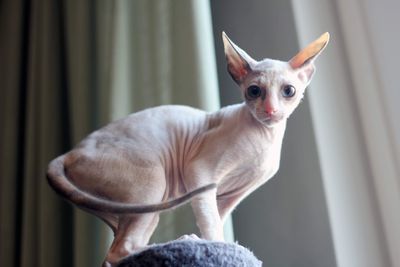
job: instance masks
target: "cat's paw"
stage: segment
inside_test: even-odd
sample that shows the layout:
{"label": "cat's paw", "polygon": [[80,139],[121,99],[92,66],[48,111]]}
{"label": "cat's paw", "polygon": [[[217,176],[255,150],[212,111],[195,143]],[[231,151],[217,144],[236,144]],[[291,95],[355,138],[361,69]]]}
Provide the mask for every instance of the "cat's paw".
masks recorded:
{"label": "cat's paw", "polygon": [[188,239],[193,240],[201,240],[201,238],[200,238],[195,234],[191,234],[189,235],[184,235],[178,238],[177,240],[190,240]]}

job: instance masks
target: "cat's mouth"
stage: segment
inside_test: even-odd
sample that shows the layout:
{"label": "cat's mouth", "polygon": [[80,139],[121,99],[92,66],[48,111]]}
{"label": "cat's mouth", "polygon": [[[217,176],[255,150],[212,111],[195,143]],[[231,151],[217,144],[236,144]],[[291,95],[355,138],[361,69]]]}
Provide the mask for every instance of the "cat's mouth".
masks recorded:
{"label": "cat's mouth", "polygon": [[258,113],[257,115],[257,119],[262,123],[268,126],[272,126],[279,123],[280,122],[284,119],[282,115],[276,114],[278,115],[267,115],[267,114],[263,112],[264,113]]}

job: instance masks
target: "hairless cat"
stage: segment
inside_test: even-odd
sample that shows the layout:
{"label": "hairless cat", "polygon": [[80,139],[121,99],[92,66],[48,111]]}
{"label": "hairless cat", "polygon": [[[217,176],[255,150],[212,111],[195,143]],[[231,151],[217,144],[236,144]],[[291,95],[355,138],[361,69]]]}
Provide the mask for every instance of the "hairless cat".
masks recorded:
{"label": "hairless cat", "polygon": [[55,159],[50,163],[47,175],[50,185],[65,198],[85,210],[98,216],[113,229],[115,237],[103,266],[113,266],[122,258],[146,246],[158,223],[161,210],[170,209],[190,200],[203,239],[223,241],[223,223],[227,216],[241,200],[267,181],[278,171],[282,144],[287,119],[299,104],[315,71],[314,61],[328,43],[330,35],[326,32],[287,62],[269,59],[256,61],[229,39],[226,34],[222,33],[228,71],[240,88],[244,99],[243,103],[225,107],[216,112],[208,113],[191,107],[168,105],[143,110],[111,123],[92,133],[69,152]]}

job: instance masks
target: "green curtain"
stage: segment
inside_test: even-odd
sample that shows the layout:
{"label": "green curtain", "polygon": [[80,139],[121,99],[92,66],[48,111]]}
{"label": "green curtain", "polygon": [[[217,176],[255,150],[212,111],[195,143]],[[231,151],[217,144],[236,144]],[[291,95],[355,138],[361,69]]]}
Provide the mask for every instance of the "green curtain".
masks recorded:
{"label": "green curtain", "polygon": [[[113,88],[119,92],[114,94],[113,105],[114,117],[123,116],[131,111],[162,104],[185,104],[209,110],[216,110],[219,105],[215,61],[210,13],[207,1],[118,1],[116,7],[118,15],[116,29],[116,43],[119,47],[115,49],[116,53],[114,61],[116,79]],[[162,214],[159,225],[151,242],[165,241],[187,233],[197,232],[190,206],[171,213]]]}
{"label": "green curtain", "polygon": [[[209,1],[183,0],[136,1],[78,0],[59,1],[43,0],[2,0],[0,4],[0,128],[0,266],[99,266],[112,239],[111,233],[100,220],[73,207],[58,197],[48,186],[45,177],[46,166],[51,159],[68,150],[88,133],[112,120],[146,107],[162,104],[185,104],[209,110],[217,109],[219,104]],[[180,208],[177,212],[164,214],[152,242],[173,239],[183,234],[197,231],[191,211],[187,208]]]}

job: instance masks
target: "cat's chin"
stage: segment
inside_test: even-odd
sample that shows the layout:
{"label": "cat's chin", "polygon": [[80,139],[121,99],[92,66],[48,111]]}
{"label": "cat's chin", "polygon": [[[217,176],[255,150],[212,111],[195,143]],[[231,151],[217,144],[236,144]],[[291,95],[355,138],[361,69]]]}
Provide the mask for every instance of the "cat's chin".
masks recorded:
{"label": "cat's chin", "polygon": [[256,118],[259,122],[268,128],[272,128],[280,124],[283,120],[283,118],[277,118],[279,119],[271,118]]}
{"label": "cat's chin", "polygon": [[271,128],[272,128],[276,126],[282,122],[282,120],[276,120],[270,119],[272,120],[269,120],[262,122],[266,127]]}

